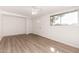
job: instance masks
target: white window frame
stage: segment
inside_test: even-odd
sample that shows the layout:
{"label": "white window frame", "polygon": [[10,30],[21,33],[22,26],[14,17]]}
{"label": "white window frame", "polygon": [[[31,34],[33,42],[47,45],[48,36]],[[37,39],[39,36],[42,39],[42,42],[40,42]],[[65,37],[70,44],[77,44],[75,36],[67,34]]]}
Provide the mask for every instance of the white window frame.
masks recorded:
{"label": "white window frame", "polygon": [[[54,15],[50,16],[50,25],[52,26],[57,24],[54,24],[52,17],[61,15],[70,13],[74,12],[78,12],[78,23],[76,24],[79,24],[79,10],[73,10],[75,11],[71,11],[67,12]],[[63,25],[65,24],[61,24],[61,18],[60,20],[60,24],[56,26]]]}

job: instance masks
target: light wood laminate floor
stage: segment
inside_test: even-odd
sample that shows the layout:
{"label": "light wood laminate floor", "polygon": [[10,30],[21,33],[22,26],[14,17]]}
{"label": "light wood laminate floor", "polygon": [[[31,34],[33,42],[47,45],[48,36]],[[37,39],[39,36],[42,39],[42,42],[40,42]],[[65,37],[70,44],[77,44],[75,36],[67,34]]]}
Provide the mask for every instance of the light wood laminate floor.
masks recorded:
{"label": "light wood laminate floor", "polygon": [[79,49],[77,48],[72,47],[64,44],[62,43],[57,42],[43,37],[33,34],[26,35],[24,34],[25,35],[21,35],[11,36],[3,37],[3,38],[0,42],[0,52],[3,53],[69,53],[73,52],[78,53],[79,51]]}

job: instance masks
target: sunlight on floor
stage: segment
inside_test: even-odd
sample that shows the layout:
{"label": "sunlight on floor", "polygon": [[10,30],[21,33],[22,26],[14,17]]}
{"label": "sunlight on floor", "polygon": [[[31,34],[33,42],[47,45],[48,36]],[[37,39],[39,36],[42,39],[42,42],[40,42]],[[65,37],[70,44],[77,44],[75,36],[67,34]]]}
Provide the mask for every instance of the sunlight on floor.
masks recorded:
{"label": "sunlight on floor", "polygon": [[59,53],[61,52],[55,49],[56,48],[51,47],[50,50],[55,53]]}
{"label": "sunlight on floor", "polygon": [[52,52],[56,52],[55,48],[51,47],[50,49]]}

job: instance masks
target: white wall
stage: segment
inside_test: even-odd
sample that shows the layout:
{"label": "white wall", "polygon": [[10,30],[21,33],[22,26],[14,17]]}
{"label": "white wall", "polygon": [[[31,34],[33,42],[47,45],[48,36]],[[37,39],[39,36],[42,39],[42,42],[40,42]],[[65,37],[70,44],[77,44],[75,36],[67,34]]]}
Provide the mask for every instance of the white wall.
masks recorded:
{"label": "white wall", "polygon": [[50,26],[50,14],[43,16],[37,19],[35,19],[31,22],[33,22],[33,33],[37,34],[41,36],[46,37],[50,39],[58,41],[72,46],[77,47],[79,48],[79,25],[75,26]]}
{"label": "white wall", "polygon": [[32,33],[32,19],[28,17],[27,16],[26,23],[26,34]]}
{"label": "white wall", "polygon": [[9,15],[2,15],[2,35],[5,36],[12,35],[21,34],[25,34],[25,21],[26,19],[22,17],[15,16]]}

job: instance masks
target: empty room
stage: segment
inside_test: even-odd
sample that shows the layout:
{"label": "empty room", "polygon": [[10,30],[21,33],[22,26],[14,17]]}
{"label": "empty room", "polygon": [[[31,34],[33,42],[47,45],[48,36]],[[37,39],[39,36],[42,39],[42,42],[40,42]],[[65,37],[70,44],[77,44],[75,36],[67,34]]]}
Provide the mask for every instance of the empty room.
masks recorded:
{"label": "empty room", "polygon": [[0,53],[79,53],[79,6],[0,6]]}

